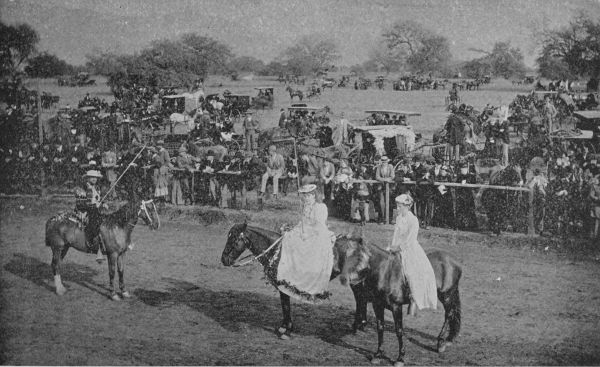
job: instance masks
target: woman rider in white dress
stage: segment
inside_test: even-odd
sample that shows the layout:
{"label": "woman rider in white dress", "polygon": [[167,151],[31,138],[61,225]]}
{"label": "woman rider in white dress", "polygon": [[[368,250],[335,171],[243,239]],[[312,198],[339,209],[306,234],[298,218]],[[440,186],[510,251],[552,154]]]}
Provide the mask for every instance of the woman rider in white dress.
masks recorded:
{"label": "woman rider in white dress", "polygon": [[278,289],[285,294],[302,301],[314,302],[327,298],[329,294],[327,290],[333,265],[333,252],[334,236],[327,226],[328,209],[325,204],[316,202],[316,184],[303,185],[299,190],[302,196],[302,217],[299,223],[291,230],[285,233],[282,240],[281,256],[278,267],[277,280]]}
{"label": "woman rider in white dress", "polygon": [[386,248],[390,253],[400,255],[403,270],[410,289],[410,296],[411,302],[409,308],[409,314],[415,316],[417,308],[422,309],[427,308],[436,309],[437,305],[437,294],[436,279],[432,266],[423,249],[417,240],[419,225],[418,218],[409,210],[413,204],[413,199],[407,194],[402,194],[396,198],[398,213],[396,220],[394,235],[391,244]]}

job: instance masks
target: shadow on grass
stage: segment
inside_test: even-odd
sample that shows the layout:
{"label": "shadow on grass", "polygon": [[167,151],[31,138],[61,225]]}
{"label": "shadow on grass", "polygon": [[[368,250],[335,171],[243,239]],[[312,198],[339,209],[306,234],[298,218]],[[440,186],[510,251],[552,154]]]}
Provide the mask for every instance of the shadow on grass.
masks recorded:
{"label": "shadow on grass", "polygon": [[[185,305],[205,315],[218,322],[220,326],[231,332],[241,332],[243,323],[275,334],[282,315],[280,301],[276,294],[269,296],[245,291],[233,290],[216,291],[198,286],[190,282],[169,278],[162,278],[171,286],[165,291],[138,289],[134,291],[135,296],[144,303],[152,307],[167,308],[179,305]],[[292,302],[292,315],[296,329],[292,335],[313,336],[333,345],[351,350],[362,355],[367,359],[371,359],[377,344],[377,336],[373,329],[354,335],[351,327],[354,311],[347,308],[330,304],[312,305],[302,303]],[[405,328],[404,332],[410,334],[405,339],[425,349],[435,352],[436,337],[410,328]],[[396,338],[391,324],[387,322],[385,338],[396,343]],[[373,351],[354,345],[354,341],[372,347]],[[429,345],[414,338],[415,336],[422,340],[433,341]],[[351,343],[344,339],[351,339]]]}
{"label": "shadow on grass", "polygon": [[[5,270],[19,277],[27,280],[51,292],[55,292],[52,269],[50,263],[50,251],[48,263],[41,262],[39,259],[25,255],[21,253],[14,253],[12,258],[4,267]],[[81,286],[108,297],[110,293],[109,289],[94,282],[93,278],[99,274],[99,271],[83,265],[66,262],[61,262],[61,276],[64,286],[68,289],[70,283],[75,283]]]}

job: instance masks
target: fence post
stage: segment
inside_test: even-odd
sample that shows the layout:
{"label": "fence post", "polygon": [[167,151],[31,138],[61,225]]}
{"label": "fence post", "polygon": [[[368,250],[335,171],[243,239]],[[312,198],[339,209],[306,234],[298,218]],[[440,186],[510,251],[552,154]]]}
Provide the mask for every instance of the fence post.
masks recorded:
{"label": "fence post", "polygon": [[528,235],[534,235],[536,234],[535,229],[534,212],[533,203],[533,190],[529,190],[528,193],[528,205],[529,203],[528,212]]}
{"label": "fence post", "polygon": [[386,199],[385,206],[385,212],[386,218],[385,216],[386,224],[390,224],[389,215],[390,208],[389,195],[389,183],[387,182],[385,182],[385,201]]}

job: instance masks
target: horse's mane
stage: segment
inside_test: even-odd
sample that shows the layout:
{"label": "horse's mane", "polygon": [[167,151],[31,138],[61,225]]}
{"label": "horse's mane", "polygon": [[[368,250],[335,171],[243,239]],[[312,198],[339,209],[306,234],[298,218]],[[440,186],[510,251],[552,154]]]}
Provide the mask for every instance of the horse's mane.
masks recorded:
{"label": "horse's mane", "polygon": [[262,228],[254,226],[247,226],[247,229],[249,229],[253,231],[258,233],[263,236],[276,239],[280,237],[281,235],[280,233]]}
{"label": "horse's mane", "polygon": [[136,211],[138,206],[138,203],[134,201],[129,201],[122,206],[116,211],[112,213],[105,215],[103,219],[103,223],[108,226],[121,226],[130,220],[133,216],[137,215]]}

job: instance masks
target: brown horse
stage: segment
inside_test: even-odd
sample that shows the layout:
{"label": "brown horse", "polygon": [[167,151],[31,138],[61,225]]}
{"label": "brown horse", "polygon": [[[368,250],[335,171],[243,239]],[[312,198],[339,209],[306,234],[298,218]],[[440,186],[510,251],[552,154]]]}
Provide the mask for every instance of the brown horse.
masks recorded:
{"label": "brown horse", "polygon": [[[134,200],[125,204],[115,212],[107,215],[100,215],[99,237],[104,245],[108,259],[109,275],[111,291],[111,299],[116,300],[120,299],[115,290],[114,282],[116,265],[118,269],[120,291],[123,298],[131,297],[124,287],[124,256],[131,241],[131,234],[140,216],[151,229],[157,229],[161,224],[153,201]],[[96,253],[96,249],[90,249],[86,243],[85,232],[72,213],[62,213],[50,218],[46,224],[46,245],[52,249],[52,267],[57,295],[63,295],[66,291],[61,280],[60,265],[70,247],[79,251]]]}
{"label": "brown horse", "polygon": [[[378,348],[372,362],[377,364],[384,356],[382,349],[384,328],[384,312],[386,308],[392,311],[395,329],[399,345],[399,354],[395,365],[403,365],[405,352],[403,342],[403,324],[402,305],[410,303],[408,284],[404,276],[400,257],[394,257],[379,247],[359,241],[347,241],[343,249],[338,249],[338,263],[341,267],[340,281],[344,284],[349,282],[354,293],[357,307],[355,318],[355,328],[356,319],[360,320],[359,328],[366,324],[366,307],[368,302],[372,302],[377,322]],[[445,313],[445,320],[441,331],[438,337],[438,352],[444,352],[447,347],[452,344],[460,331],[461,319],[461,305],[458,287],[462,272],[460,265],[446,253],[438,249],[427,254],[433,268],[436,278],[438,298],[444,307]]]}
{"label": "brown horse", "polygon": [[[379,346],[374,362],[382,356],[381,346],[383,342],[383,314],[386,307],[394,310],[397,332],[402,332],[402,304],[407,303],[408,297],[401,298],[401,303],[386,303],[386,295],[377,288],[377,270],[380,264],[390,254],[371,245],[364,245],[360,238],[338,237],[333,248],[334,264],[330,280],[341,274],[342,283],[349,281],[356,303],[356,309],[353,327],[354,331],[363,330],[366,325],[367,302],[372,302],[376,311]],[[462,271],[459,265],[447,254],[441,251],[435,251],[428,254],[435,273],[438,287],[438,296],[445,309],[445,321],[441,332],[438,337],[438,351],[442,352],[454,341],[460,329],[461,315],[461,307],[458,286]],[[279,233],[252,226],[243,223],[234,225],[228,233],[227,242],[222,254],[221,261],[226,266],[233,266],[244,251],[249,250],[257,261],[263,265],[268,280],[275,286],[278,263],[278,259],[272,260],[276,255],[278,247],[269,248],[281,236]],[[290,296],[279,291],[282,309],[283,319],[277,332],[282,339],[288,339],[294,327],[291,316]],[[405,356],[400,333],[399,337],[400,351],[399,362]]]}
{"label": "brown horse", "polygon": [[290,96],[290,99],[293,100],[293,97],[296,96],[298,97],[300,101],[302,101],[304,97],[304,93],[300,90],[295,90],[289,86],[286,89]]}

